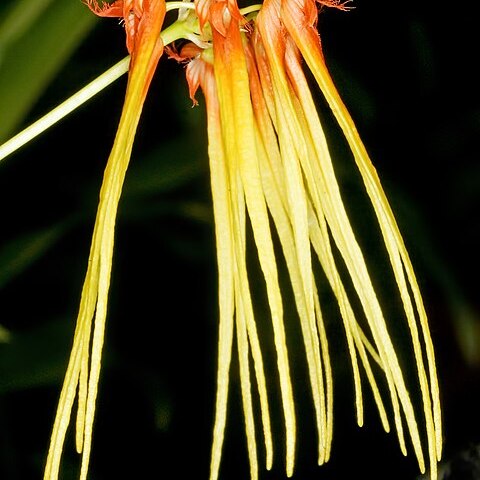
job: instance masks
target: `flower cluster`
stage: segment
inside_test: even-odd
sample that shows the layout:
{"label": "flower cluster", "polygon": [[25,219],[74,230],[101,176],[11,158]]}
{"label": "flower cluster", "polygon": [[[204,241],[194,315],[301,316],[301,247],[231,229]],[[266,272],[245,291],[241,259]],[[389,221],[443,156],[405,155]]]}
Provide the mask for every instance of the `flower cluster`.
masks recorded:
{"label": "flower cluster", "polygon": [[[432,479],[436,478],[436,465],[441,455],[441,416],[434,353],[425,311],[413,268],[392,212],[375,171],[350,116],[338,94],[326,66],[316,25],[319,7],[348,8],[338,0],[272,0],[240,9],[235,0],[203,0],[165,3],[161,0],[119,0],[99,8],[95,0],[87,3],[97,15],[122,17],[125,23],[131,62],[125,103],[114,145],[105,173],[73,347],[55,424],[44,478],[57,479],[60,458],[75,396],[78,387],[77,447],[83,454],[81,478],[86,478],[91,445],[92,428],[101,359],[117,207],[141,111],[152,76],[165,45],[181,39],[180,49],[170,46],[166,53],[180,61],[187,61],[186,74],[192,99],[201,87],[207,106],[210,171],[216,235],[219,291],[219,340],[217,393],[210,476],[211,480],[218,479],[226,421],[230,373],[234,344],[237,348],[251,478],[258,479],[257,438],[252,386],[257,385],[267,470],[273,465],[273,448],[268,389],[262,352],[262,339],[257,330],[246,258],[247,224],[251,227],[268,296],[285,428],[286,474],[292,476],[295,462],[296,413],[282,299],[272,228],[276,232],[288,270],[303,339],[318,434],[318,464],[329,460],[333,426],[333,382],[326,328],[312,265],[318,260],[341,313],[353,374],[358,425],[363,425],[362,370],[367,378],[384,430],[390,430],[386,404],[375,379],[373,363],[384,373],[400,448],[406,455],[405,424],[422,473],[428,465]],[[404,309],[404,316],[410,332],[421,408],[413,406],[404,374],[362,252],[345,209],[327,141],[304,70],[307,64],[346,138],[375,212]],[[166,10],[179,8],[178,20],[162,31]],[[347,281],[353,285],[361,311],[356,313],[346,285]],[[345,268],[339,268],[339,255]],[[424,418],[418,424],[419,410]]]}

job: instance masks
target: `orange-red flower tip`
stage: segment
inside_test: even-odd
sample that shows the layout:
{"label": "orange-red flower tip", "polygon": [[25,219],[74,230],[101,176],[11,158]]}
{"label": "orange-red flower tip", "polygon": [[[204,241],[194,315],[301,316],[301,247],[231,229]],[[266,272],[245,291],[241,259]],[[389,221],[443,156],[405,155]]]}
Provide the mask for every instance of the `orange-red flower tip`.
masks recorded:
{"label": "orange-red flower tip", "polygon": [[198,102],[195,97],[196,92],[200,85],[201,78],[205,73],[205,66],[201,65],[205,63],[200,57],[203,51],[201,48],[192,42],[189,42],[183,46],[179,52],[173,47],[165,47],[165,51],[169,58],[173,59],[180,63],[188,62],[186,69],[186,76],[189,88],[189,94],[194,106],[198,105]]}
{"label": "orange-red flower tip", "polygon": [[134,47],[134,41],[138,26],[138,23],[142,13],[142,4],[141,0],[117,0],[110,4],[103,2],[101,6],[99,5],[97,0],[86,0],[86,3],[92,12],[101,17],[118,17],[123,19],[125,26],[127,38],[127,48],[130,54],[132,54]]}
{"label": "orange-red flower tip", "polygon": [[226,33],[229,23],[232,18],[241,23],[246,23],[242,14],[241,13],[236,0],[195,0],[195,6],[197,15],[199,20],[200,28],[203,30],[206,23],[209,22],[221,35],[226,36]]}
{"label": "orange-red flower tip", "polygon": [[117,0],[110,4],[103,2],[101,6],[99,5],[97,0],[85,0],[85,4],[89,7],[92,12],[101,17],[122,17],[124,12],[123,5],[124,4],[123,0]]}
{"label": "orange-red flower tip", "polygon": [[321,7],[328,7],[335,8],[339,10],[346,11],[350,10],[354,8],[353,6],[347,5],[348,4],[352,3],[352,0],[317,0]]}
{"label": "orange-red flower tip", "polygon": [[92,12],[101,17],[117,17],[122,18],[125,26],[126,34],[126,43],[129,54],[133,55],[138,48],[137,39],[142,30],[145,30],[155,17],[162,17],[161,23],[163,23],[163,19],[165,12],[165,0],[116,0],[110,4],[103,2],[100,6],[97,0],[84,0],[86,4]]}

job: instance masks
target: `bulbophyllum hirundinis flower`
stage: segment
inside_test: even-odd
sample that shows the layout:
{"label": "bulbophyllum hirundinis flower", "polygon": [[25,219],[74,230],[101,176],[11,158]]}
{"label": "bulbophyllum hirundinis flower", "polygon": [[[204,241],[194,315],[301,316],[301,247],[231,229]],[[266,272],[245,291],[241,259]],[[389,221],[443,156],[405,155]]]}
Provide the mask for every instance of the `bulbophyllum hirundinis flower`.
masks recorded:
{"label": "bulbophyllum hirundinis flower", "polygon": [[[207,102],[210,164],[218,251],[220,324],[216,416],[212,451],[211,480],[218,476],[227,406],[229,369],[234,335],[237,343],[245,421],[252,479],[258,476],[256,436],[253,414],[249,358],[252,358],[260,402],[267,469],[271,466],[273,451],[264,366],[254,316],[245,256],[245,233],[247,218],[250,223],[266,285],[275,343],[286,434],[286,469],[288,477],[293,473],[296,435],[296,421],[282,303],[270,224],[271,218],[280,242],[288,269],[302,331],[318,434],[318,464],[329,460],[333,425],[333,385],[327,336],[312,266],[312,253],[318,259],[337,301],[341,314],[353,371],[358,425],[363,425],[363,409],[361,369],[365,371],[384,429],[390,430],[385,404],[373,373],[372,360],[382,368],[388,387],[400,449],[407,453],[403,426],[405,422],[421,472],[426,470],[425,449],[432,478],[436,478],[436,464],[441,455],[441,417],[434,354],[422,299],[410,260],[384,192],[350,116],[339,96],[326,67],[316,28],[317,8],[314,1],[292,1],[266,0],[255,13],[242,17],[235,3],[223,1],[199,2],[200,21],[211,27],[211,45],[202,48],[188,45],[180,52],[180,58],[192,57],[186,71],[192,97],[201,86]],[[421,391],[424,432],[419,428],[402,369],[363,255],[345,209],[326,138],[303,69],[303,59],[308,64],[347,138],[379,223],[404,308],[418,374],[417,388]],[[361,314],[355,313],[334,254],[336,248],[340,253],[363,310]],[[338,2],[324,1],[321,6],[346,7]],[[362,315],[367,319],[365,324],[356,319]],[[425,448],[420,440],[427,437]]]}
{"label": "bulbophyllum hirundinis flower", "polygon": [[76,426],[76,449],[83,455],[80,478],[86,480],[92,441],[92,431],[101,361],[113,252],[115,223],[118,204],[133,145],[135,134],[147,92],[157,64],[163,52],[163,43],[160,36],[165,14],[165,2],[161,0],[119,0],[101,9],[95,0],[89,0],[87,5],[98,15],[105,16],[124,17],[127,35],[127,47],[131,56],[128,84],[122,113],[113,147],[104,174],[88,263],[88,267],[83,287],[75,334],[69,362],[58,406],[44,475],[45,479],[58,478],[62,451],[74,401],[78,393],[78,406]]}
{"label": "bulbophyllum hirundinis flower", "polygon": [[[166,3],[162,0],[119,0],[99,6],[95,0],[85,1],[98,16],[123,18],[130,57],[129,76],[122,115],[104,176],[73,344],[54,424],[44,479],[58,479],[64,442],[76,397],[78,405],[76,424],[76,448],[82,456],[80,479],[87,478],[106,317],[117,208],[147,90],[165,46],[177,41],[182,43],[167,49],[170,56],[187,63],[186,73],[192,100],[200,87],[206,100],[211,181],[217,251],[219,294],[219,333],[217,387],[210,474],[211,480],[219,477],[227,414],[232,357],[237,354],[251,478],[259,478],[258,439],[262,439],[266,468],[271,469],[275,457],[269,405],[272,387],[264,358],[265,345],[274,341],[285,437],[286,475],[293,475],[297,440],[295,394],[286,323],[296,321],[285,314],[279,276],[277,238],[291,284],[303,346],[318,437],[318,464],[329,461],[333,431],[333,378],[327,326],[322,311],[314,264],[320,265],[338,306],[352,370],[358,425],[364,425],[362,382],[371,390],[383,429],[390,431],[389,409],[393,412],[393,423],[402,453],[406,454],[408,437],[422,472],[429,468],[431,479],[436,479],[442,444],[441,413],[433,347],[424,306],[413,268],[396,222],[377,175],[350,116],[337,91],[327,69],[316,25],[319,8],[332,7],[347,10],[346,4],[336,0],[271,0],[239,9],[236,0],[202,0]],[[304,70],[310,70],[346,138],[378,223],[404,312],[405,325],[410,334],[411,353],[417,377],[407,380],[399,356],[399,346],[394,344],[370,272],[346,210],[325,133]],[[251,229],[267,293],[272,339],[262,337],[258,328],[246,254],[248,229]],[[164,28],[165,12],[178,8],[178,19]],[[260,407],[259,422],[255,413],[256,396]],[[385,394],[379,386],[380,381],[388,386]]]}

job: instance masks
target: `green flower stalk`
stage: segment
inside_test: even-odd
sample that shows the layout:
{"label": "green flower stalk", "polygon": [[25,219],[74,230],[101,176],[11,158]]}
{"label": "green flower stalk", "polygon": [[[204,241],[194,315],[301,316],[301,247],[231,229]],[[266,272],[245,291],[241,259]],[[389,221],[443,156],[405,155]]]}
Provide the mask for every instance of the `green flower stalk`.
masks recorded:
{"label": "green flower stalk", "polygon": [[[268,298],[284,422],[287,477],[294,473],[297,436],[297,421],[289,349],[284,310],[272,230],[276,232],[288,270],[302,336],[318,437],[318,465],[329,461],[333,432],[333,378],[327,331],[312,265],[318,260],[339,307],[352,368],[358,426],[364,425],[362,370],[371,389],[384,430],[391,429],[388,412],[390,408],[401,451],[406,455],[408,435],[421,472],[429,471],[431,480],[435,480],[442,449],[441,412],[434,351],[422,297],[406,247],[377,174],[326,66],[316,25],[319,7],[349,8],[338,0],[269,0],[240,9],[235,0],[202,0],[166,3],[162,0],[120,0],[99,7],[95,0],[86,1],[96,15],[124,18],[130,62],[124,108],[104,176],[72,350],[55,420],[44,479],[55,480],[59,477],[61,456],[75,398],[79,399],[76,426],[76,449],[82,453],[81,480],[87,477],[106,316],[117,208],[142,109],[152,77],[165,46],[182,39],[181,48],[167,47],[167,55],[187,63],[186,74],[192,100],[200,87],[206,100],[212,197],[215,221],[219,291],[219,336],[216,408],[209,479],[219,478],[227,414],[231,363],[236,343],[251,479],[259,478],[257,439],[262,438],[267,470],[273,466],[275,445],[271,429],[269,396],[263,352],[267,338],[261,338],[257,329],[246,257],[247,223],[251,226]],[[311,72],[345,136],[374,211],[403,306],[405,322],[409,331],[417,379],[408,383],[371,278],[369,269],[346,211],[326,137],[305,74],[305,64]],[[166,10],[179,9],[178,19],[162,31]],[[356,313],[346,283],[352,284],[362,311]],[[388,385],[388,394],[381,393],[373,364]],[[261,433],[255,419],[253,396],[259,397]],[[108,78],[113,79],[125,68],[125,60]],[[410,394],[413,389],[421,404],[413,405]]]}

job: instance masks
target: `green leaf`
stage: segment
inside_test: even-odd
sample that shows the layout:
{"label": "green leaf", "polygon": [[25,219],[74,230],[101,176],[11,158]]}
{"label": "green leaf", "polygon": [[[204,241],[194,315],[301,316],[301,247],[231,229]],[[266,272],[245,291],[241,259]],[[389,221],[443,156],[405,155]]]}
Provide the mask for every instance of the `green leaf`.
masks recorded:
{"label": "green leaf", "polygon": [[2,52],[12,43],[23,36],[35,23],[48,7],[52,0],[36,0],[34,3],[29,0],[19,0],[10,4],[8,9],[2,16],[2,20],[0,23],[0,49],[0,63],[1,65]]}
{"label": "green leaf", "polygon": [[74,50],[94,25],[96,18],[80,1],[73,0],[52,2],[51,0],[22,0],[13,3],[0,28],[0,142],[7,139],[18,127],[37,99],[51,80],[59,71]]}
{"label": "green leaf", "polygon": [[10,343],[0,345],[0,395],[8,392],[22,390],[40,386],[60,384],[64,375],[70,339],[72,332],[73,324],[64,320],[58,320],[21,333],[11,333]]}
{"label": "green leaf", "polygon": [[11,241],[0,249],[0,288],[27,269],[32,264],[47,252],[51,248],[52,248],[65,232],[69,225],[65,222],[43,230],[26,234]]}
{"label": "green leaf", "polygon": [[6,328],[1,325],[0,326],[0,343],[5,343],[9,342],[10,338],[11,338],[10,333]]}

